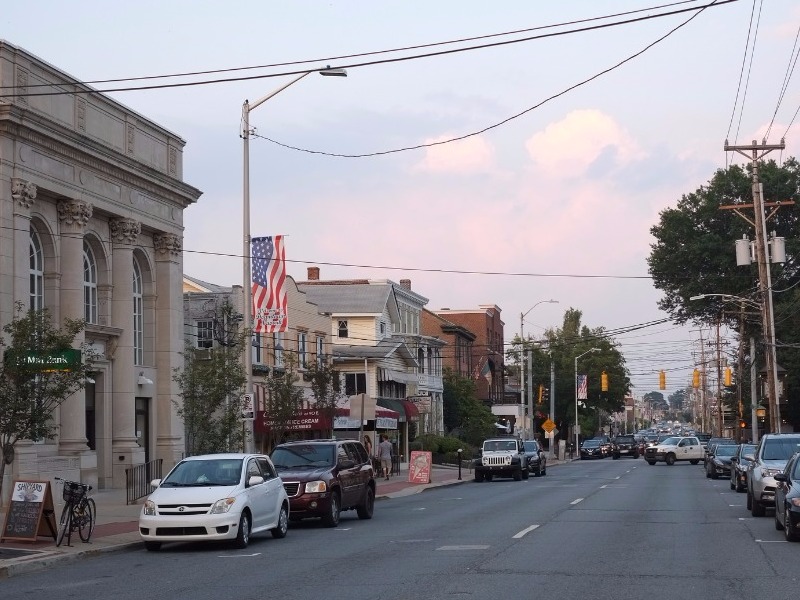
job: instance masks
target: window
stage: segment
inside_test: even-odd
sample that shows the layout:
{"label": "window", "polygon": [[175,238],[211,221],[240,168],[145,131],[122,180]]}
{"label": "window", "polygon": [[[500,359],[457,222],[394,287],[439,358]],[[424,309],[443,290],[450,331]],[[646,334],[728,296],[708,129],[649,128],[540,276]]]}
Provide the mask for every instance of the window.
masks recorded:
{"label": "window", "polygon": [[197,348],[201,348],[205,349],[212,348],[213,344],[213,339],[214,325],[213,320],[196,321],[197,337]]}
{"label": "window", "polygon": [[91,248],[87,241],[83,240],[83,265],[84,319],[89,323],[98,324],[97,306],[98,308],[97,283],[97,268],[95,258]]}
{"label": "window", "polygon": [[42,310],[44,306],[43,277],[43,255],[41,242],[36,230],[30,229],[30,255],[29,278],[30,282],[29,287],[29,309],[34,310]]}
{"label": "window", "polygon": [[386,323],[382,321],[381,321],[379,325],[379,330],[381,335],[385,335],[386,331]]}
{"label": "window", "polygon": [[316,342],[316,358],[317,366],[320,367],[324,366],[325,361],[324,344],[324,338],[317,335]]}
{"label": "window", "polygon": [[425,368],[424,351],[421,347],[417,353],[418,371],[421,375],[425,373]]}
{"label": "window", "polygon": [[364,373],[345,373],[345,395],[350,396],[362,393],[366,393],[366,377]]}
{"label": "window", "polygon": [[254,333],[252,337],[252,364],[263,364],[262,357],[262,339],[260,333]]}
{"label": "window", "polygon": [[274,366],[280,368],[284,367],[284,359],[283,354],[284,350],[283,343],[283,332],[274,332],[273,335],[274,359]]}
{"label": "window", "polygon": [[348,320],[338,320],[338,338],[345,338],[349,337],[348,334]]}
{"label": "window", "polygon": [[307,368],[307,332],[298,332],[298,359],[300,368]]}
{"label": "window", "polygon": [[135,365],[142,365],[144,361],[143,358],[143,331],[144,327],[143,322],[143,287],[141,271],[137,260],[134,257],[133,262],[133,333],[134,353]]}

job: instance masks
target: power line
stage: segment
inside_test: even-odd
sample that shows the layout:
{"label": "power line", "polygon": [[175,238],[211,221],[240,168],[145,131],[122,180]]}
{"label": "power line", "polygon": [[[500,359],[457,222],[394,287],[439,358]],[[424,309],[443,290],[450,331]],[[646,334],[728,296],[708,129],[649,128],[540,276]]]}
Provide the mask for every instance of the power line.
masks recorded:
{"label": "power line", "polygon": [[782,102],[797,63],[798,59],[800,56],[800,48],[798,48],[798,39],[800,39],[800,26],[798,26],[798,31],[797,31],[789,61],[784,79],[778,98],[776,107],[771,120],[764,137],[768,139],[777,114]]}

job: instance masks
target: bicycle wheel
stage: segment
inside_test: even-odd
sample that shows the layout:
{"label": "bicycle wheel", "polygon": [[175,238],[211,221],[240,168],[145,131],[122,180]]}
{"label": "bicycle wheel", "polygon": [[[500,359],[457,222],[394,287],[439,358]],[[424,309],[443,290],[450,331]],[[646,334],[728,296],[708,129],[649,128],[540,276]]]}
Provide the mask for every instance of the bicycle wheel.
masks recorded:
{"label": "bicycle wheel", "polygon": [[93,498],[86,498],[82,504],[82,514],[79,523],[78,530],[80,537],[83,542],[88,542],[92,534],[95,525],[96,517],[96,505]]}
{"label": "bicycle wheel", "polygon": [[72,507],[71,503],[66,503],[63,508],[60,518],[56,541],[56,547],[60,546],[66,535],[68,545],[70,544],[71,532],[71,527]]}

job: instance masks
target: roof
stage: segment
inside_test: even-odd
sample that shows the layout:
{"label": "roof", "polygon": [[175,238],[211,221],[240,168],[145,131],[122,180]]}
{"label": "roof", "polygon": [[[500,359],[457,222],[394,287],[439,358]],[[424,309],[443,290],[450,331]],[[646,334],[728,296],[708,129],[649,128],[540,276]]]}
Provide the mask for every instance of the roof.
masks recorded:
{"label": "roof", "polygon": [[298,284],[298,288],[307,294],[308,300],[318,305],[320,311],[333,314],[382,314],[388,305],[391,316],[399,320],[397,305],[391,285],[356,284],[352,285],[325,285],[309,284],[305,282]]}
{"label": "roof", "polygon": [[353,358],[362,359],[382,359],[397,354],[414,365],[417,365],[415,356],[404,342],[395,338],[386,338],[373,345],[346,345],[334,344],[333,351],[334,358],[347,359]]}
{"label": "roof", "polygon": [[228,293],[232,292],[232,288],[211,283],[183,274],[183,293]]}

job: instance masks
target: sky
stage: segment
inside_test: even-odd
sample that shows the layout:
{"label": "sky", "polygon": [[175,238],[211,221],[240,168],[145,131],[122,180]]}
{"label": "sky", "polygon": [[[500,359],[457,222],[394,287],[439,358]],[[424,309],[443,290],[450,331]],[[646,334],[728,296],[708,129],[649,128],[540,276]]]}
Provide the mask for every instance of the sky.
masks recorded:
{"label": "sky", "polygon": [[658,389],[658,371],[667,370],[666,396],[687,385],[709,332],[668,323],[639,327],[669,317],[656,306],[662,294],[653,287],[646,264],[659,214],[708,181],[716,170],[741,159],[723,151],[724,145],[762,140],[772,121],[768,144],[785,137],[786,151],[771,155],[779,161],[800,153],[800,107],[800,72],[790,74],[800,26],[800,4],[793,0],[737,0],[698,11],[644,18],[703,6],[713,1],[603,0],[481,2],[468,0],[210,2],[183,0],[129,2],[32,0],[10,3],[0,11],[0,36],[85,82],[224,70],[195,76],[92,84],[99,89],[248,78],[202,85],[110,92],[110,96],[184,138],[184,180],[204,193],[184,214],[184,271],[189,275],[221,285],[242,284],[243,145],[240,126],[243,101],[257,102],[306,71],[328,67],[347,69],[347,78],[307,76],[250,111],[251,235],[285,235],[289,275],[305,281],[307,266],[320,265],[322,278],[410,279],[414,290],[429,299],[428,308],[468,309],[491,303],[501,307],[508,342],[518,333],[523,312],[525,334],[540,337],[547,328],[560,327],[567,308],[581,310],[585,326],[625,332],[614,337],[630,371],[634,397]]}

